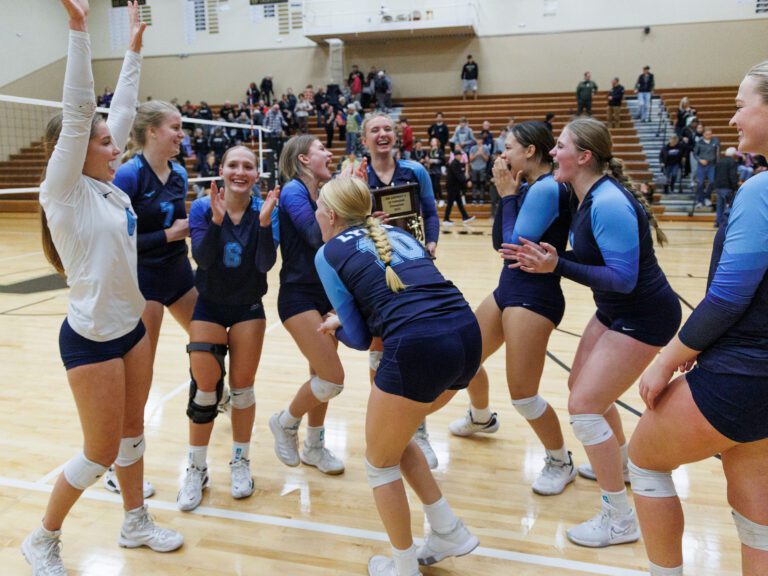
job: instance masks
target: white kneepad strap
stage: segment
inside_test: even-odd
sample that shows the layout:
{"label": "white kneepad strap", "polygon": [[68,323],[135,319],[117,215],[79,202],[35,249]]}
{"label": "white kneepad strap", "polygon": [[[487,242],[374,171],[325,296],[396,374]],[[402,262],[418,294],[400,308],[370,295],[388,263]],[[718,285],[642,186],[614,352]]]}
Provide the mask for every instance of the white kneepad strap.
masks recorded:
{"label": "white kneepad strap", "polygon": [[376,488],[399,480],[402,478],[400,466],[399,464],[391,467],[383,468],[378,468],[370,464],[366,457],[365,462],[369,486],[372,488]]}
{"label": "white kneepad strap", "polygon": [[672,497],[677,496],[676,489],[672,477],[672,472],[654,471],[638,467],[629,459],[628,466],[632,490],[635,495],[657,498]]}
{"label": "white kneepad strap", "polygon": [[311,377],[310,382],[312,392],[316,398],[322,402],[327,402],[341,393],[343,389],[343,385],[334,383],[323,379],[316,375]]}
{"label": "white kneepad strap", "polygon": [[570,416],[570,421],[576,438],[585,446],[597,445],[609,439],[613,434],[612,430],[603,415],[597,414],[576,414]]}
{"label": "white kneepad strap", "polygon": [[371,370],[376,371],[380,364],[381,360],[383,356],[383,351],[375,350],[370,350],[368,354],[369,360],[369,366]]}
{"label": "white kneepad strap", "polygon": [[537,395],[527,398],[512,400],[512,403],[515,409],[527,420],[535,420],[541,417],[548,407],[548,403],[538,394]]}
{"label": "white kneepad strap", "polygon": [[63,471],[66,481],[73,487],[79,490],[85,490],[97,481],[107,469],[107,467],[88,460],[82,452],[65,464]]}
{"label": "white kneepad strap", "polygon": [[236,409],[246,409],[254,405],[256,402],[254,390],[254,386],[252,385],[245,388],[230,388],[230,402],[232,407]]}
{"label": "white kneepad strap", "polygon": [[768,551],[768,526],[755,523],[744,516],[735,510],[731,510],[737,529],[740,541],[745,545],[751,548],[764,551]]}
{"label": "white kneepad strap", "polygon": [[121,440],[117,459],[115,461],[115,465],[122,467],[127,467],[132,465],[142,458],[145,450],[145,439],[143,434],[137,437],[122,438]]}

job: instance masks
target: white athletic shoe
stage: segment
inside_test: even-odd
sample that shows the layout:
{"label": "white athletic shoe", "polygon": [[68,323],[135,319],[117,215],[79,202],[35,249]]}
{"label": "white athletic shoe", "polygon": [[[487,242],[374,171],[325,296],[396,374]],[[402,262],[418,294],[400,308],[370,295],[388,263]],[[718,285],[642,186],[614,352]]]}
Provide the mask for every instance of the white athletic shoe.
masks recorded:
{"label": "white athletic shoe", "polygon": [[439,200],[437,203],[437,208],[444,208],[446,203],[445,202],[444,200]]}
{"label": "white athletic shoe", "polygon": [[[586,463],[581,465],[577,469],[578,475],[586,479],[596,481],[597,479],[595,474],[590,464]],[[625,462],[623,466],[623,477],[625,484],[630,484],[630,479],[628,466],[628,462]]]}
{"label": "white athletic shoe", "polygon": [[466,225],[474,221],[476,218],[475,216],[471,216],[467,218],[462,220],[462,224]]}
{"label": "white athletic shoe", "polygon": [[316,467],[320,472],[330,475],[337,475],[343,473],[345,469],[344,463],[331,452],[324,444],[310,445],[305,441],[303,445],[303,449],[300,455],[301,462],[307,465]]}
{"label": "white athletic shoe", "polygon": [[46,534],[42,527],[38,527],[23,540],[21,547],[21,551],[27,562],[32,566],[33,576],[66,576],[67,573],[60,555],[62,544],[60,539],[61,530],[56,531]]}
{"label": "white athletic shoe", "polygon": [[446,227],[450,227],[454,225],[454,224],[452,221],[448,220],[443,220],[442,222],[442,226]]}
{"label": "white athletic shoe", "polygon": [[592,518],[572,528],[568,529],[566,533],[569,540],[578,545],[594,548],[600,548],[623,543],[635,542],[641,537],[634,511],[632,509],[628,514],[620,515],[610,505],[604,504],[601,511]]}
{"label": "white athletic shoe", "polygon": [[177,497],[177,504],[180,511],[189,511],[193,510],[199,506],[202,500],[202,492],[208,486],[209,480],[207,469],[199,469],[190,464],[186,471],[182,486]]}
{"label": "white athletic shoe", "polygon": [[254,491],[254,481],[250,469],[250,460],[242,458],[229,464],[231,477],[231,494],[233,498],[238,499],[246,498],[252,495]]}
{"label": "white athletic shoe", "polygon": [[414,434],[412,438],[425,456],[430,470],[435,470],[438,466],[438,459],[429,441],[429,435],[425,427],[420,427]]}
{"label": "white athletic shoe", "polygon": [[177,549],[183,545],[184,540],[182,535],[175,530],[159,527],[155,524],[154,519],[149,513],[146,505],[143,505],[138,512],[128,512],[123,523],[118,541],[119,546],[130,548],[135,548],[146,546],[157,552],[169,552]]}
{"label": "white athletic shoe", "polygon": [[[103,482],[104,488],[116,494],[120,494],[119,482],[113,465],[112,467],[111,465],[103,477]],[[148,481],[144,480],[143,485],[143,496],[145,500],[151,497],[155,494],[155,487]]]}
{"label": "white athletic shoe", "polygon": [[275,443],[275,452],[279,460],[288,466],[294,467],[299,465],[300,461],[298,446],[298,422],[295,427],[289,428],[285,428],[280,425],[279,420],[280,413],[274,413],[269,421],[269,427],[274,437]]}
{"label": "white athletic shoe", "polygon": [[414,571],[408,574],[402,574],[398,573],[397,568],[393,559],[389,557],[377,555],[370,558],[368,564],[368,572],[369,576],[417,576],[421,574],[417,565]]}
{"label": "white athletic shoe", "polygon": [[446,534],[440,534],[431,530],[426,537],[423,546],[419,548],[417,555],[419,564],[424,565],[432,565],[448,557],[454,556],[456,557],[468,554],[474,550],[479,544],[479,540],[466,528],[461,520],[457,520],[457,524],[452,531]]}
{"label": "white athletic shoe", "polygon": [[535,493],[546,496],[551,495],[556,495],[562,493],[568,484],[574,481],[576,473],[570,451],[568,462],[564,462],[548,456],[545,459],[545,465],[541,472],[532,485],[532,488]]}
{"label": "white athletic shoe", "polygon": [[475,422],[472,418],[471,410],[468,410],[465,416],[450,423],[449,426],[449,431],[456,436],[467,437],[477,433],[490,434],[495,433],[499,428],[500,424],[497,418],[497,413],[493,413],[491,417],[488,421],[483,423]]}

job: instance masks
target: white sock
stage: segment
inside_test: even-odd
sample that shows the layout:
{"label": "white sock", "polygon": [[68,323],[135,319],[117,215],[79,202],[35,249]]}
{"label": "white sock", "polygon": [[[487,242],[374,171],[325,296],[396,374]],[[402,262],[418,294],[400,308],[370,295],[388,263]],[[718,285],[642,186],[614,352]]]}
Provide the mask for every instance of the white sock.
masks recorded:
{"label": "white sock", "polygon": [[126,518],[140,516],[144,511],[145,508],[143,504],[142,506],[135,508],[134,509],[125,511],[125,516]]}
{"label": "white sock", "polygon": [[626,442],[618,448],[620,448],[620,450],[621,458],[623,467],[626,468],[628,465],[628,443]]}
{"label": "white sock", "polygon": [[307,426],[307,435],[305,439],[305,443],[310,446],[324,445],[324,426],[313,427],[311,426]]}
{"label": "white sock", "polygon": [[626,488],[618,492],[613,492],[601,490],[601,497],[603,505],[608,504],[620,514],[624,515],[631,512],[631,508]]}
{"label": "white sock", "polygon": [[458,519],[453,512],[445,497],[441,497],[438,501],[429,505],[424,505],[424,511],[431,528],[435,533],[446,534],[452,531],[456,526]]}
{"label": "white sock", "polygon": [[472,419],[475,423],[486,423],[492,418],[492,413],[489,406],[481,409],[474,406],[470,404],[470,411]]}
{"label": "white sock", "polygon": [[233,442],[232,451],[232,456],[231,461],[234,462],[238,461],[242,459],[248,460],[249,458],[250,442],[241,443],[239,442]]}
{"label": "white sock", "polygon": [[284,428],[294,428],[298,426],[301,421],[301,417],[295,418],[287,408],[280,413],[278,420],[279,424]]}
{"label": "white sock", "polygon": [[683,576],[683,565],[671,568],[659,566],[649,561],[649,568],[651,576]]}
{"label": "white sock", "polygon": [[559,449],[555,450],[551,450],[547,449],[546,451],[547,455],[551,458],[559,461],[568,463],[570,460],[568,453],[564,445]]}
{"label": "white sock", "polygon": [[62,533],[61,529],[53,531],[50,531],[44,527],[41,522],[39,530],[41,535],[45,538],[49,539],[53,539],[61,535]]}
{"label": "white sock", "polygon": [[405,550],[400,550],[392,546],[392,555],[395,565],[397,574],[408,575],[418,573],[418,560],[417,553],[418,549],[416,545],[412,543],[411,547]]}
{"label": "white sock", "polygon": [[189,464],[200,470],[204,470],[207,469],[207,452],[208,446],[195,446],[189,445],[188,460]]}

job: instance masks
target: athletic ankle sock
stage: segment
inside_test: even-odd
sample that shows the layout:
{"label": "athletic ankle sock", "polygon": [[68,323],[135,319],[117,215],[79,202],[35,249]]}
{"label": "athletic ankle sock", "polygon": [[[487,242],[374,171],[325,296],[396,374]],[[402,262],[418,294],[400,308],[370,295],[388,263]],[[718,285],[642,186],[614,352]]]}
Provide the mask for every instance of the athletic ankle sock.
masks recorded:
{"label": "athletic ankle sock", "polygon": [[278,419],[278,423],[284,428],[293,428],[298,426],[301,421],[301,417],[295,417],[290,413],[289,409],[284,409],[280,414]]}
{"label": "athletic ankle sock", "polygon": [[250,442],[240,443],[242,442],[233,442],[232,449],[232,454],[231,461],[235,462],[242,459],[249,459]]}
{"label": "athletic ankle sock", "polygon": [[627,468],[628,462],[628,443],[626,442],[618,448],[620,448],[620,450],[621,458],[623,467]]}
{"label": "athletic ankle sock", "polygon": [[551,458],[559,461],[568,463],[570,461],[568,453],[564,445],[559,449],[555,450],[551,450],[547,449],[546,450],[547,455]]}
{"label": "athletic ankle sock", "polygon": [[607,504],[617,511],[621,516],[631,512],[631,508],[626,488],[618,492],[612,492],[601,489],[601,498],[604,505]]}
{"label": "athletic ankle sock", "polygon": [[478,408],[473,405],[470,405],[470,411],[473,422],[481,424],[489,422],[492,416],[492,413],[488,405],[484,408]]}
{"label": "athletic ankle sock", "polygon": [[305,443],[310,446],[315,446],[324,444],[324,426],[313,427],[311,426],[307,426],[307,434],[305,439]]}
{"label": "athletic ankle sock", "polygon": [[135,517],[140,515],[143,511],[144,510],[144,506],[143,505],[136,508],[129,510],[125,511],[125,515],[126,519],[131,517]]}
{"label": "athletic ankle sock", "polygon": [[659,566],[649,561],[649,568],[651,576],[683,576],[683,565],[677,566],[672,568]]}
{"label": "athletic ankle sock", "polygon": [[207,467],[207,446],[195,446],[189,445],[188,460],[189,464],[200,470],[205,470]]}
{"label": "athletic ankle sock", "polygon": [[435,533],[446,534],[452,531],[455,527],[458,521],[449,504],[445,498],[441,496],[439,500],[432,504],[428,505],[424,505],[424,511],[431,528]]}
{"label": "athletic ankle sock", "polygon": [[417,554],[418,548],[414,543],[407,549],[402,551],[392,546],[392,555],[395,565],[397,574],[408,575],[414,574],[414,571],[418,571],[418,561]]}
{"label": "athletic ankle sock", "polygon": [[51,531],[45,528],[41,522],[40,528],[40,532],[42,536],[46,538],[51,539],[55,538],[61,535],[62,532],[61,529]]}

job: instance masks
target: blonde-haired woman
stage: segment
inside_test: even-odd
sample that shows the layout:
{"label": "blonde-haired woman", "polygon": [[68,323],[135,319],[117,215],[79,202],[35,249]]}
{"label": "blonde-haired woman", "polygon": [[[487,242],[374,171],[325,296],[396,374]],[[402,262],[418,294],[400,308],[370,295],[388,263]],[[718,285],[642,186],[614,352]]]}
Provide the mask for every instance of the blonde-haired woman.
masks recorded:
{"label": "blonde-haired woman", "polygon": [[[684,523],[683,511],[671,475],[678,466],[720,454],[727,482],[728,499],[741,543],[743,575],[752,576],[768,573],[768,375],[768,172],[749,178],[737,193],[727,225],[720,228],[715,237],[707,293],[677,335],[640,379],[640,393],[648,408],[641,419],[629,445],[632,485],[652,576],[678,576],[683,574],[682,542]],[[736,98],[736,112],[729,123],[738,130],[740,152],[768,155],[768,60],[752,68],[741,83]],[[672,378],[677,369],[688,373]]]}
{"label": "blonde-haired woman", "polygon": [[554,174],[556,181],[570,183],[579,202],[571,224],[571,251],[560,256],[552,245],[544,242],[537,244],[521,237],[520,244],[503,244],[507,257],[516,262],[512,266],[530,273],[553,273],[591,287],[597,310],[584,330],[577,349],[569,379],[569,413],[575,436],[584,446],[591,465],[578,468],[580,474],[597,480],[601,490],[601,511],[591,519],[567,531],[568,539],[579,545],[597,547],[636,541],[640,535],[625,486],[626,470],[626,443],[619,414],[614,403],[642,373],[658,352],[676,333],[681,317],[680,303],[657,262],[654,251],[651,227],[655,227],[659,241],[665,239],[642,196],[634,190],[624,174],[622,162],[612,156],[612,143],[607,126],[593,119],[580,118],[571,122],[564,128],[551,152],[558,166]]}
{"label": "blonde-haired woman", "polygon": [[66,277],[70,290],[67,316],[62,325],[58,343],[83,430],[84,448],[79,454],[66,463],[53,488],[41,525],[22,542],[22,552],[36,574],[67,574],[60,553],[62,524],[79,497],[115,462],[121,485],[125,517],[117,543],[128,548],[147,546],[162,553],[180,548],[184,538],[177,532],[156,526],[145,505],[142,492],[144,439],[143,409],[151,382],[150,346],[141,317],[145,302],[139,290],[136,271],[136,218],[127,195],[112,183],[115,163],[127,141],[137,102],[141,60],[140,52],[145,24],[139,22],[138,2],[128,2],[130,25],[129,45],[107,121],[96,115],[87,20],[89,9],[87,0],[61,0],[69,16],[69,44],[64,83],[63,113],[49,122],[45,147],[53,148],[39,197],[44,211],[43,228],[44,249],[49,261]]}
{"label": "blonde-haired woman", "polygon": [[[284,184],[281,192],[279,209],[280,246],[282,261],[278,299],[278,316],[309,363],[310,377],[301,387],[287,408],[272,416],[268,424],[275,438],[275,452],[279,460],[289,466],[298,466],[300,462],[314,467],[326,474],[336,475],[344,472],[344,463],[324,446],[324,423],[329,400],[341,393],[344,383],[344,371],[336,349],[338,344],[333,337],[318,332],[317,327],[332,309],[313,264],[315,255],[323,242],[321,231],[314,217],[319,186],[331,179],[333,156],[318,139],[310,135],[298,135],[287,141],[280,156],[280,172]],[[308,414],[308,426],[303,448],[299,453],[298,429],[304,414]]]}
{"label": "blonde-haired woman", "polygon": [[[459,290],[439,273],[426,249],[406,231],[383,225],[371,216],[371,196],[367,185],[360,179],[339,178],[323,186],[315,213],[325,244],[316,254],[315,265],[336,313],[324,321],[320,330],[335,336],[350,347],[367,351],[373,333],[383,337],[384,351],[369,398],[366,420],[366,470],[374,498],[391,543],[393,557],[375,556],[369,561],[369,574],[379,576],[411,576],[419,573],[418,564],[431,564],[450,556],[459,556],[471,552],[479,542],[453,513],[431,473],[423,453],[411,438],[426,415],[444,406],[458,390],[466,387],[480,365],[481,335],[477,321]],[[408,502],[401,475],[405,477],[423,503],[432,530],[419,550],[413,543]],[[426,356],[442,358],[439,363],[423,363]]]}

